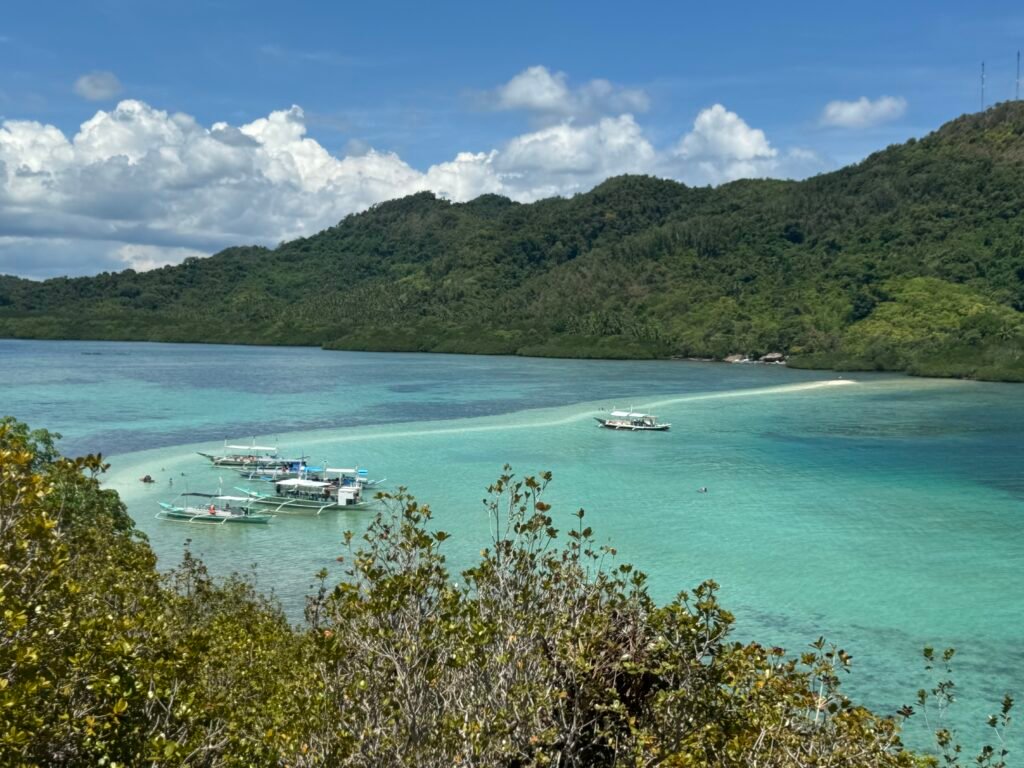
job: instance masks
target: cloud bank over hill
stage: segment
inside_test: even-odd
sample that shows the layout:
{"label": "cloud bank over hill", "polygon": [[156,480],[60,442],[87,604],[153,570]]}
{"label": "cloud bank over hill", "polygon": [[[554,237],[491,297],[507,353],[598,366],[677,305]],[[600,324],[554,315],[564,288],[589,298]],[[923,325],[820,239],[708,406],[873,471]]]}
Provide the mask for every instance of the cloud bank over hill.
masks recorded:
{"label": "cloud bank over hill", "polygon": [[139,100],[125,99],[108,111],[100,110],[71,137],[52,125],[19,119],[0,122],[0,272],[34,277],[125,268],[147,269],[239,243],[271,244],[317,231],[380,201],[427,190],[459,202],[493,192],[522,202],[585,191],[613,174],[654,174],[702,186],[750,176],[801,177],[823,169],[822,159],[802,149],[775,149],[767,136],[719,103],[699,111],[691,128],[668,147],[658,148],[633,116],[650,104],[646,93],[596,79],[573,89],[564,74],[533,66],[492,92],[492,107],[543,117],[535,129],[484,151],[467,151],[420,171],[392,152],[371,149],[343,156],[334,155],[307,134],[306,117],[298,105],[239,126],[220,121],[205,127],[189,114],[165,112]]}
{"label": "cloud bank over hill", "polygon": [[854,101],[832,101],[827,104],[822,113],[821,120],[822,125],[841,128],[865,128],[898,119],[906,113],[907,101],[901,97],[883,96],[875,100],[862,97]]}

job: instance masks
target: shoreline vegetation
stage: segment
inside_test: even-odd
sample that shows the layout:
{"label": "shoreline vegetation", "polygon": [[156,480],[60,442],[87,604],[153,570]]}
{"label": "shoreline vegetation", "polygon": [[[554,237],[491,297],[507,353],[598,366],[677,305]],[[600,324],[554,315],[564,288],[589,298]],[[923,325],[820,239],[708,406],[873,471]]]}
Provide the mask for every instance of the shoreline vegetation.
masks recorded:
{"label": "shoreline vegetation", "polygon": [[317,346],[358,351],[404,351],[615,359],[727,358],[779,352],[796,368],[899,371],[926,376],[1024,381],[1024,102],[1009,102],[949,122],[924,138],[889,147],[854,165],[798,182],[758,179],[700,188],[646,176],[612,177],[587,193],[522,204],[491,194],[458,205],[425,192],[375,206],[319,233],[268,248],[248,245],[154,270],[36,281],[0,275],[0,336],[15,338],[121,340]]}
{"label": "shoreline vegetation", "polygon": [[[1006,768],[1005,736],[1014,702],[1007,696],[989,720],[992,745],[970,754],[942,723],[955,694],[949,674],[954,651],[923,650],[929,686],[891,716],[874,713],[846,697],[841,685],[853,662],[845,651],[819,638],[797,657],[780,648],[732,640],[733,616],[717,601],[718,584],[708,581],[660,606],[648,596],[645,575],[597,543],[581,509],[574,515],[554,511],[542,498],[551,475],[516,478],[508,466],[483,499],[493,536],[477,564],[458,575],[450,572],[443,553],[448,534],[436,529],[430,509],[400,488],[358,537],[347,532],[340,547],[346,571],[337,585],[321,572],[302,625],[289,625],[279,605],[240,575],[214,580],[186,546],[182,564],[162,575],[145,537],[136,530],[116,492],[101,488],[102,457],[61,458],[52,433],[0,418],[0,590],[0,751],[10,765],[295,766],[625,766],[903,768],[971,765]],[[931,754],[912,753],[899,738],[909,719],[935,735]]]}

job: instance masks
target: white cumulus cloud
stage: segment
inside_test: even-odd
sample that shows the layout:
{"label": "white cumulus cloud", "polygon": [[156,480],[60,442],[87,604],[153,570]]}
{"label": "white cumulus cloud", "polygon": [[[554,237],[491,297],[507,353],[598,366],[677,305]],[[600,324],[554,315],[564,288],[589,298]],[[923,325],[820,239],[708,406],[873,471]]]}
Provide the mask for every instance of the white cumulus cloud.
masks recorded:
{"label": "white cumulus cloud", "polygon": [[782,154],[772,146],[763,131],[752,127],[737,114],[718,103],[701,111],[694,121],[693,128],[678,141],[670,153],[676,162],[676,176],[690,183],[699,184],[719,184],[737,179],[776,176],[786,177],[804,175],[803,169],[815,155],[807,150],[797,148]]}
{"label": "white cumulus cloud", "polygon": [[522,202],[585,191],[612,175],[642,172],[698,184],[715,184],[745,176],[803,176],[821,169],[821,159],[803,149],[776,150],[762,132],[719,104],[699,113],[691,130],[672,145],[658,150],[631,113],[599,117],[589,122],[566,117],[482,151],[465,151],[420,171],[395,154],[360,145],[357,152],[338,157],[308,135],[305,114],[297,105],[238,126],[221,121],[205,127],[190,115],[165,112],[138,100],[126,100],[87,119],[73,136],[38,121],[0,120],[0,272],[26,275],[79,274],[127,267],[146,269],[246,243],[272,244],[313,233],[378,202],[426,190],[459,202],[495,192]]}
{"label": "white cumulus cloud", "polygon": [[562,72],[553,72],[540,65],[527,68],[495,90],[491,96],[494,108],[502,110],[521,110],[552,118],[567,118],[590,119],[605,115],[645,112],[649,107],[649,98],[643,90],[617,86],[604,79],[594,79],[575,89],[570,87],[567,75]]}
{"label": "white cumulus cloud", "polygon": [[495,163],[506,186],[517,191],[522,198],[533,199],[588,189],[608,177],[625,173],[655,173],[656,152],[631,115],[626,114],[615,118],[603,118],[593,125],[581,126],[564,123],[514,138],[496,157]]}
{"label": "white cumulus cloud", "polygon": [[107,71],[96,71],[80,76],[74,84],[74,92],[85,99],[92,101],[102,101],[114,98],[123,90],[121,82],[114,73]]}
{"label": "white cumulus cloud", "polygon": [[906,113],[907,103],[903,97],[883,96],[873,101],[865,97],[852,101],[835,100],[828,103],[823,110],[820,121],[823,125],[846,128],[863,128],[897,119]]}

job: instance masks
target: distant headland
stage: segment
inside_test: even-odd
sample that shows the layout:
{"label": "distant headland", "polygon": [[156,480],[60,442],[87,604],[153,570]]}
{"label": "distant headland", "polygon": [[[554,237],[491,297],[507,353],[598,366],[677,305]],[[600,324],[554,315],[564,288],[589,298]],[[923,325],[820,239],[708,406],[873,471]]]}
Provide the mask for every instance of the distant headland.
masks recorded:
{"label": "distant headland", "polygon": [[586,194],[522,204],[489,194],[460,205],[423,193],[380,204],[321,232],[276,247],[233,247],[209,257],[149,271],[36,281],[0,276],[0,337],[317,345],[332,349],[437,352],[590,358],[755,358],[775,352],[794,367],[903,371],[914,374],[1024,382],[1024,103],[1010,102],[952,121],[926,137],[880,151],[855,165],[802,181],[746,180],[704,189],[652,177],[613,177]]}

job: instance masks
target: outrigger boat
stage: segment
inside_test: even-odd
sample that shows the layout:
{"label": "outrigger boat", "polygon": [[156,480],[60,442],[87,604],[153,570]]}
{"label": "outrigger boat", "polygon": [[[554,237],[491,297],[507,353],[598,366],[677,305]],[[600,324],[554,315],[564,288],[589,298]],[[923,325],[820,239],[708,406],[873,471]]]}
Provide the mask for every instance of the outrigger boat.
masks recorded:
{"label": "outrigger boat", "polygon": [[315,481],[327,480],[326,473],[343,471],[355,473],[350,479],[343,478],[345,482],[358,484],[364,489],[379,487],[387,478],[381,478],[372,480],[368,479],[368,470],[359,468],[351,470],[331,470],[324,466],[314,466],[299,462],[290,462],[278,466],[262,468],[239,467],[233,468],[245,479],[276,483],[283,480],[298,478]]}
{"label": "outrigger boat", "polygon": [[302,462],[304,458],[288,459],[279,455],[277,447],[262,446],[256,445],[254,441],[251,445],[229,444],[225,441],[223,449],[224,453],[220,455],[198,452],[202,456],[210,460],[214,466],[225,467],[243,467],[251,469],[276,467],[294,462]]}
{"label": "outrigger boat", "polygon": [[264,466],[251,466],[231,467],[245,479],[267,482],[275,482],[281,480],[302,477],[314,480],[321,479],[319,473],[323,472],[324,467],[307,465],[303,462],[282,462],[277,464]]}
{"label": "outrigger boat", "polygon": [[179,503],[160,503],[161,511],[157,513],[156,518],[191,523],[218,524],[234,523],[251,524],[267,524],[275,515],[251,510],[252,499],[248,497],[217,494],[187,492],[179,495],[174,501]]}
{"label": "outrigger boat", "polygon": [[641,431],[666,431],[670,429],[671,423],[659,423],[654,415],[630,411],[612,410],[607,418],[595,417],[600,427],[618,430]]}
{"label": "outrigger boat", "polygon": [[269,507],[275,513],[313,513],[318,515],[325,511],[339,509],[355,509],[369,507],[373,500],[363,500],[363,485],[359,482],[357,469],[329,469],[324,469],[324,476],[337,475],[335,480],[312,480],[305,478],[290,478],[274,482],[274,493],[264,493],[242,488],[236,488],[247,495],[247,499],[253,504]]}

